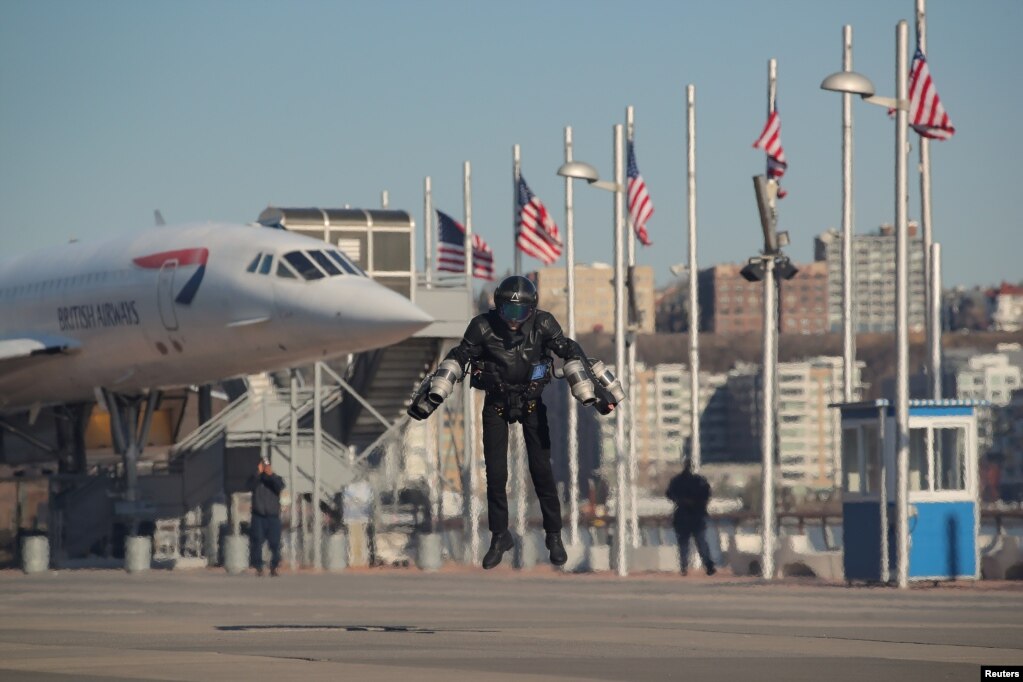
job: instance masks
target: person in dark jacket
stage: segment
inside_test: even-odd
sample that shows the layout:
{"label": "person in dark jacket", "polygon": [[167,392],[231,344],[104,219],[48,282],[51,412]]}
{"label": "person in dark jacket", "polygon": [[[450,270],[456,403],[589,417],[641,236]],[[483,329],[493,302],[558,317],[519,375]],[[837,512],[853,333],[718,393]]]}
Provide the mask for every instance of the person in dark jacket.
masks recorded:
{"label": "person in dark jacket", "polygon": [[687,459],[681,472],[670,481],[666,495],[675,505],[673,523],[678,542],[681,572],[683,576],[687,574],[690,536],[695,539],[698,552],[708,576],[716,572],[706,539],[707,506],[712,492],[706,478],[693,472],[691,462]]}
{"label": "person in dark jacket", "polygon": [[262,549],[264,540],[268,543],[271,553],[270,575],[277,577],[280,560],[281,528],[280,513],[280,496],[285,486],[283,479],[274,473],[268,459],[260,459],[256,474],[250,477],[248,486],[252,494],[251,506],[250,539],[251,563],[259,576],[263,576],[263,558]]}
{"label": "person in dark jacket", "polygon": [[[553,376],[551,352],[566,361],[575,361],[572,377],[566,362],[566,378],[593,386],[582,364],[588,362],[579,344],[565,336],[557,320],[548,312],[537,308],[538,297],[535,285],[525,277],[512,276],[501,282],[494,294],[495,307],[471,320],[460,343],[449,352],[432,377],[428,377],[413,399],[408,412],[415,419],[425,419],[449,394],[468,365],[472,386],[486,392],[482,412],[483,442],[487,484],[488,523],[492,536],[491,544],[481,564],[487,570],[499,564],[504,553],[514,547],[514,540],[509,529],[507,488],[508,472],[507,458],[509,423],[522,423],[530,474],[540,505],[551,564],[564,565],[568,558],[560,534],[562,527],[561,509],[550,460],[550,432],[542,392]],[[573,389],[573,395],[605,414],[615,407],[611,394],[595,400],[591,389],[585,402]],[[612,373],[606,374],[620,388]]]}

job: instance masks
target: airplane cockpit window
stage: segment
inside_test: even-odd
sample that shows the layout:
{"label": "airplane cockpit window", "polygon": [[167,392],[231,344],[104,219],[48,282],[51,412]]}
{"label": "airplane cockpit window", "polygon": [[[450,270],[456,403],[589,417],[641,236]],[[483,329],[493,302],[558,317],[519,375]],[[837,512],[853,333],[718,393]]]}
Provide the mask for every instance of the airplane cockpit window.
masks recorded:
{"label": "airplane cockpit window", "polygon": [[343,254],[336,250],[332,250],[328,252],[335,261],[347,272],[351,274],[365,277],[367,275]]}
{"label": "airplane cockpit window", "polygon": [[282,278],[295,279],[297,276],[292,268],[283,260],[279,260],[276,275]]}
{"label": "airplane cockpit window", "polygon": [[258,266],[263,255],[262,253],[261,253],[256,255],[256,256],[247,268],[246,271],[250,273],[255,272]]}
{"label": "airplane cockpit window", "polygon": [[272,253],[264,255],[261,263],[259,267],[259,274],[264,275],[269,273],[271,268],[273,257]]}
{"label": "airplane cockpit window", "polygon": [[322,251],[316,250],[307,252],[307,253],[313,257],[317,264],[318,264],[331,276],[342,275],[341,271]]}
{"label": "airplane cockpit window", "polygon": [[284,255],[284,259],[295,268],[302,277],[307,280],[316,280],[324,277],[324,273],[301,251],[293,251]]}

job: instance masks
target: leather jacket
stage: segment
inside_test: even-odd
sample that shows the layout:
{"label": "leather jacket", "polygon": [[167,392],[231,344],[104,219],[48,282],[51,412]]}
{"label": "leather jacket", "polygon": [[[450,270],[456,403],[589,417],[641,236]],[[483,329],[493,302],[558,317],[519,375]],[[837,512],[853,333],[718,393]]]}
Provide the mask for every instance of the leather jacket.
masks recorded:
{"label": "leather jacket", "polygon": [[[565,336],[560,325],[551,313],[539,309],[516,331],[510,328],[493,309],[471,320],[459,345],[453,348],[445,357],[454,359],[464,366],[471,361],[474,380],[482,375],[492,383],[484,381],[480,385],[489,395],[504,389],[525,388],[535,381],[534,368],[538,365],[551,362],[551,352],[564,360],[575,359],[586,360],[582,350],[575,341]],[[543,385],[550,379],[550,367]]]}

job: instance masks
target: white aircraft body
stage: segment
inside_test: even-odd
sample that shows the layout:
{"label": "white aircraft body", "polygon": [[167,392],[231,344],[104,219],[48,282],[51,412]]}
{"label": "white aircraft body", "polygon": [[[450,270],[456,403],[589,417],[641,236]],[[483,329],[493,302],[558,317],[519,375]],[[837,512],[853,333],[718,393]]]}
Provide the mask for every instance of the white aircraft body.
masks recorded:
{"label": "white aircraft body", "polygon": [[72,243],[0,261],[0,412],[10,413],[52,404],[92,401],[98,389],[127,396],[147,390],[208,383],[234,376],[295,366],[334,356],[377,348],[399,342],[431,323],[431,318],[407,299],[368,278],[346,256],[327,243],[282,230],[224,223],[158,227],[92,243]]}

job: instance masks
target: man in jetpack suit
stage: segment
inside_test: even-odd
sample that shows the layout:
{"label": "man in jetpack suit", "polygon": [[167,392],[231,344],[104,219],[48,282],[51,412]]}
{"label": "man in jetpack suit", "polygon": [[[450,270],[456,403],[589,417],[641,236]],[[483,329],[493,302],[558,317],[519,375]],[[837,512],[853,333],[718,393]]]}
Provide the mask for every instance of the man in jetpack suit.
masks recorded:
{"label": "man in jetpack suit", "polygon": [[576,399],[606,415],[626,396],[619,382],[601,362],[588,360],[577,342],[565,336],[557,320],[549,312],[537,309],[538,297],[535,285],[523,276],[512,276],[501,282],[494,294],[495,307],[471,320],[460,343],[450,351],[434,373],[426,378],[414,394],[407,413],[418,421],[427,418],[452,391],[455,383],[468,371],[472,386],[486,392],[482,413],[484,456],[486,465],[488,516],[492,542],[481,564],[486,570],[500,564],[504,553],[515,546],[509,527],[507,495],[507,469],[508,424],[521,422],[528,458],[529,470],[540,505],[551,564],[564,565],[568,559],[560,534],[562,523],[561,510],[550,461],[550,434],[542,392],[554,374],[552,353],[564,361],[563,375]]}

